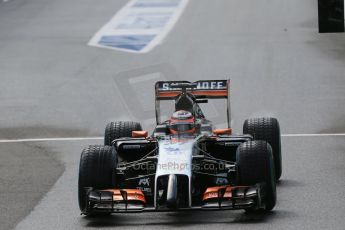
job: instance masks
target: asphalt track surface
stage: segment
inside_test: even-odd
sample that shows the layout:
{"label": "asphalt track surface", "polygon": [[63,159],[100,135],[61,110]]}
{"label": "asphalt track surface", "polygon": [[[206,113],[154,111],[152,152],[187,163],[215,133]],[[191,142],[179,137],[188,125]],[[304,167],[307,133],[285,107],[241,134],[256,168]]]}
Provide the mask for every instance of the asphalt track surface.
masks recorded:
{"label": "asphalt track surface", "polygon": [[[239,133],[245,118],[257,116],[275,116],[280,120],[282,133],[287,134],[306,134],[345,133],[345,34],[317,34],[317,1],[311,0],[268,1],[232,0],[191,0],[179,21],[163,43],[147,54],[132,54],[90,47],[86,45],[95,32],[124,5],[126,1],[80,1],[12,0],[0,3],[0,139],[87,137],[101,136],[106,123],[112,120],[141,120],[146,129],[152,129],[151,122],[153,118],[153,82],[158,79],[186,79],[190,80],[211,79],[230,77],[232,81],[232,94],[233,128]],[[278,188],[278,204],[272,213],[260,215],[248,215],[241,211],[181,213],[163,213],[116,215],[106,218],[92,219],[80,216],[77,204],[77,177],[79,158],[82,147],[101,142],[100,140],[78,141],[58,141],[19,143],[0,143],[0,229],[67,229],[102,228],[159,229],[176,227],[202,229],[345,229],[344,213],[345,137],[331,135],[326,137],[306,136],[283,137],[283,176]],[[219,102],[206,111],[216,123],[222,124],[222,108]]]}

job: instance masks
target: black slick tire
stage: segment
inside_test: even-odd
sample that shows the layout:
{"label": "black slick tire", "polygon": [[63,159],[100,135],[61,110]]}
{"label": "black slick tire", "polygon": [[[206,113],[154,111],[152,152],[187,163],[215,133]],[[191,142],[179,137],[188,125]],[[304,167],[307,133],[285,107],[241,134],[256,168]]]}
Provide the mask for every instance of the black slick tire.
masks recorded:
{"label": "black slick tire", "polygon": [[282,174],[282,162],[281,145],[280,126],[278,120],[275,118],[271,118],[268,117],[264,118],[254,118],[248,119],[244,122],[243,129],[243,134],[249,134],[253,136],[254,140],[263,140],[268,142],[272,146],[274,160],[276,180],[279,180]]}
{"label": "black slick tire", "polygon": [[113,140],[120,138],[127,137],[132,137],[132,131],[142,131],[142,127],[140,123],[139,122],[125,121],[119,121],[117,122],[112,122],[108,123],[105,130],[104,141],[104,145],[111,145]]}
{"label": "black slick tire", "polygon": [[[263,210],[269,211],[273,209],[276,203],[276,184],[272,150],[270,144],[265,141],[249,141],[244,143],[239,146],[236,153],[237,171],[237,176],[238,184],[244,186],[252,186],[259,183],[265,183],[265,196],[264,194],[265,209]],[[249,209],[248,211],[253,210]]]}
{"label": "black slick tire", "polygon": [[80,210],[83,212],[87,209],[86,196],[86,192],[85,188],[102,189],[112,188],[116,185],[114,173],[114,168],[115,170],[117,160],[116,157],[116,152],[114,151],[112,146],[107,146],[93,145],[84,149],[81,154],[79,169],[78,190],[78,197]]}

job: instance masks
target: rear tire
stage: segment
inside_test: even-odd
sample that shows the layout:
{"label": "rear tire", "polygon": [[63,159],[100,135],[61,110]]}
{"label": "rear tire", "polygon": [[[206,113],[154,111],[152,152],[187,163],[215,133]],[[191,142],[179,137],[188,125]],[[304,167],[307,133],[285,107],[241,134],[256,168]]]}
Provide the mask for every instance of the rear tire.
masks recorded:
{"label": "rear tire", "polygon": [[[237,168],[237,173],[238,181],[239,185],[247,186],[251,186],[260,183],[265,183],[265,194],[264,198],[265,204],[265,210],[269,211],[273,209],[276,203],[276,184],[273,158],[272,149],[269,143],[265,141],[249,141],[240,145],[237,150],[236,155],[238,170]],[[251,208],[247,211],[253,211]]]}
{"label": "rear tire", "polygon": [[94,145],[84,149],[81,154],[79,170],[78,190],[79,206],[81,211],[84,212],[87,207],[86,198],[86,193],[85,188],[90,187],[94,189],[103,189],[112,188],[116,186],[114,174],[114,170],[116,166],[117,160],[116,153],[111,146],[104,146]]}
{"label": "rear tire", "polygon": [[253,136],[254,140],[260,140],[267,141],[271,145],[273,152],[273,160],[274,160],[276,180],[279,180],[282,174],[282,164],[281,147],[281,143],[280,128],[278,120],[275,118],[253,118],[249,119],[244,122],[243,129],[243,134],[249,134]]}
{"label": "rear tire", "polygon": [[113,140],[124,137],[132,137],[132,131],[142,131],[142,127],[140,123],[138,122],[124,121],[121,121],[117,122],[112,122],[107,125],[105,131],[104,141],[104,145],[111,145]]}

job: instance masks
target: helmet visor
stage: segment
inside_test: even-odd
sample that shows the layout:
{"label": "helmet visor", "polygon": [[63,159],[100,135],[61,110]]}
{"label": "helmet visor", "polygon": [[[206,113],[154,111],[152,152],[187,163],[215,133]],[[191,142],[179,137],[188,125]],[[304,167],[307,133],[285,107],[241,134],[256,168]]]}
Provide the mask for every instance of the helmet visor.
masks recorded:
{"label": "helmet visor", "polygon": [[195,128],[195,124],[193,123],[186,123],[178,122],[180,123],[175,123],[170,125],[170,129],[175,131],[179,133],[182,132],[180,133],[191,131]]}

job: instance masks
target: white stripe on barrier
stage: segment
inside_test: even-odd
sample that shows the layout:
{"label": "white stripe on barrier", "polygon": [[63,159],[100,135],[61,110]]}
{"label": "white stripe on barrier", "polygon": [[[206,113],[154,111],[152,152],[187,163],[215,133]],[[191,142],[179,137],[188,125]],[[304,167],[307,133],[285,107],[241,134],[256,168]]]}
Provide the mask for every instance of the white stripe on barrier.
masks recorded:
{"label": "white stripe on barrier", "polygon": [[123,7],[115,16],[96,33],[89,43],[90,46],[112,49],[137,53],[145,53],[150,51],[157,45],[161,43],[174,26],[183,12],[189,0],[131,0],[128,4]]}

